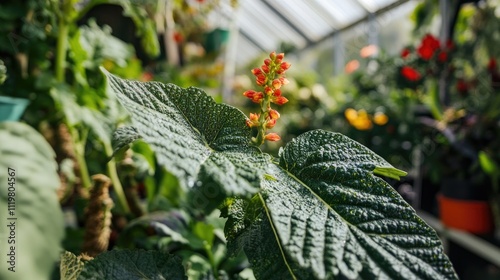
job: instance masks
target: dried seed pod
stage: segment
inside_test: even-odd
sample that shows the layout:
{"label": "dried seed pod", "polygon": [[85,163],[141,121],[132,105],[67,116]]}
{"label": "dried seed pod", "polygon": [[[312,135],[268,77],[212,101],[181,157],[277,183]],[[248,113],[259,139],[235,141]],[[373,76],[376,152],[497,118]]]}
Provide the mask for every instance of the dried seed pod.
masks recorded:
{"label": "dried seed pod", "polygon": [[109,239],[111,232],[111,209],[113,206],[113,202],[109,195],[109,188],[111,184],[111,180],[106,176],[101,174],[92,176],[93,186],[90,196],[90,200],[86,209],[86,213],[84,243],[82,252],[92,257],[94,257],[108,249]]}

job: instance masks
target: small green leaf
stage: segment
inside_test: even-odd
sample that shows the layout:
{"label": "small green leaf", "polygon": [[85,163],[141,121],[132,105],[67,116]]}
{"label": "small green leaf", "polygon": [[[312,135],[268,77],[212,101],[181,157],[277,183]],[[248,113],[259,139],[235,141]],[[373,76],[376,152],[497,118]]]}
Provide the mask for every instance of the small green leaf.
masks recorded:
{"label": "small green leaf", "polygon": [[265,175],[264,173],[264,178],[267,180],[271,180],[276,181],[276,178],[275,177],[271,175],[266,173]]}
{"label": "small green leaf", "polygon": [[401,175],[402,176],[406,176],[407,174],[407,172],[397,169],[393,167],[378,167],[377,165],[373,171],[374,174],[384,176],[398,180],[400,180]]}
{"label": "small green leaf", "polygon": [[245,123],[246,117],[239,109],[223,104],[217,104],[201,90],[193,87],[183,89],[172,84],[164,84],[156,82],[146,83],[121,79],[101,69],[106,75],[112,90],[117,94],[118,99],[131,114],[134,127],[155,152],[159,163],[178,178],[182,187],[192,190],[189,195],[191,204],[197,208],[208,210],[214,208],[228,196],[249,196],[255,193],[260,185],[260,180],[270,158],[250,144],[251,130]]}
{"label": "small green leaf", "polygon": [[[0,212],[0,220],[4,222],[0,231],[1,242],[0,249],[2,262],[0,264],[0,279],[49,279],[54,267],[60,256],[60,250],[64,232],[64,222],[56,191],[60,184],[54,152],[50,146],[40,134],[26,124],[14,122],[0,123],[0,185],[0,204],[2,208]],[[10,259],[7,255],[11,253],[13,247],[15,252],[14,262],[9,263]],[[16,272],[9,271],[7,267],[12,267]],[[13,212],[7,212],[8,204]],[[6,220],[9,218],[15,218],[15,220]],[[15,239],[9,237],[15,235]],[[12,224],[12,228],[7,227]]]}
{"label": "small green leaf", "polygon": [[187,279],[182,265],[182,261],[180,257],[159,251],[131,250],[113,250],[99,255],[94,259],[86,263],[78,279],[83,280],[97,279],[116,280],[156,279]]}
{"label": "small green leaf", "polygon": [[114,155],[119,151],[120,151],[124,149],[128,149],[130,144],[137,140],[141,138],[140,134],[138,132],[134,127],[130,126],[126,126],[118,128],[115,132],[114,132],[112,137],[113,155]]}
{"label": "small green leaf", "polygon": [[491,176],[495,174],[500,175],[500,169],[496,163],[488,154],[483,151],[480,151],[478,156],[481,168],[482,168],[485,173]]}

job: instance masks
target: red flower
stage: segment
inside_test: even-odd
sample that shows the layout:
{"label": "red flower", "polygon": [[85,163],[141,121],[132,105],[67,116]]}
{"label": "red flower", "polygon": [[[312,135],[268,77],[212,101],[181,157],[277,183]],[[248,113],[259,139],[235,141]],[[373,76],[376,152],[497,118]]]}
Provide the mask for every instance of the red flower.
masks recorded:
{"label": "red flower", "polygon": [[407,48],[406,48],[402,50],[401,53],[401,57],[404,59],[406,59],[411,53],[409,49]]}
{"label": "red flower", "polygon": [[421,74],[416,70],[408,66],[403,66],[401,69],[401,75],[410,81],[416,81],[420,80],[421,76]]}
{"label": "red flower", "polygon": [[280,53],[276,55],[276,63],[281,63],[284,58],[284,53]]}
{"label": "red flower", "polygon": [[422,41],[421,45],[428,47],[434,50],[434,51],[439,48],[440,48],[440,43],[438,39],[432,35],[430,34],[426,34],[422,40]]}
{"label": "red flower", "polygon": [[262,70],[259,68],[255,68],[251,70],[252,74],[255,76],[261,75],[262,74]]}
{"label": "red flower", "polygon": [[432,57],[434,53],[434,50],[428,46],[422,45],[417,48],[417,52],[422,59],[426,60],[430,60]]}
{"label": "red flower", "polygon": [[173,37],[174,41],[178,43],[182,43],[180,42],[184,41],[184,38],[182,34],[178,32],[174,32]]}
{"label": "red flower", "polygon": [[469,89],[469,84],[462,79],[459,79],[457,82],[456,87],[458,91],[458,92],[462,93],[466,93]]}
{"label": "red flower", "polygon": [[421,45],[417,48],[417,52],[422,59],[426,60],[430,60],[434,54],[436,50],[440,48],[440,44],[439,40],[435,37],[429,34],[426,34],[422,40]]}
{"label": "red flower", "polygon": [[448,57],[448,56],[447,52],[443,51],[441,51],[438,55],[438,61],[441,62],[446,62]]}
{"label": "red flower", "polygon": [[489,72],[493,72],[495,71],[497,67],[497,63],[495,58],[490,58],[487,68]]}
{"label": "red flower", "polygon": [[278,70],[275,72],[280,75],[284,73],[285,73],[285,71],[289,69],[291,65],[290,63],[286,62],[281,62],[281,63]]}
{"label": "red flower", "polygon": [[268,66],[264,64],[261,66],[262,71],[267,74],[268,72],[269,74],[270,70]]}
{"label": "red flower", "polygon": [[243,95],[248,98],[251,99],[253,99],[254,96],[257,92],[253,90],[248,90],[244,92]]}

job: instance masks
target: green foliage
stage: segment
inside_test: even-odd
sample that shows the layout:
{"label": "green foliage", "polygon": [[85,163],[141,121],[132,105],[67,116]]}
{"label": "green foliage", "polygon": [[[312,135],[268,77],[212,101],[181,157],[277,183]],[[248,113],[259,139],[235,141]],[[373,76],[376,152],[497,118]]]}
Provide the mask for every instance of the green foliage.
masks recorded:
{"label": "green foliage", "polygon": [[[237,109],[227,105],[215,103],[212,99],[199,89],[191,87],[186,89],[182,89],[172,84],[148,83],[125,81],[107,73],[111,88],[116,92],[119,100],[132,115],[133,124],[144,140],[152,146],[156,153],[159,163],[165,166],[167,170],[179,178],[182,187],[186,189],[192,189],[190,197],[191,204],[196,208],[210,210],[217,206],[228,196],[248,196],[256,192],[260,183],[260,178],[264,171],[267,159],[258,149],[250,145],[248,141],[252,131],[245,124],[245,115]],[[169,141],[157,141],[166,137]]]}
{"label": "green foliage", "polygon": [[99,255],[94,259],[85,263],[77,279],[79,280],[94,279],[126,280],[145,279],[187,279],[184,275],[184,270],[180,258],[169,254],[157,251],[131,250],[114,250]]}
{"label": "green foliage", "polygon": [[[2,261],[0,272],[0,279],[49,279],[58,259],[64,232],[63,214],[59,205],[56,190],[60,184],[54,152],[42,136],[32,128],[25,124],[13,122],[0,123],[0,167],[2,171],[0,175],[0,181],[4,185],[0,190],[0,199],[3,210],[0,215],[3,221],[7,221],[7,205],[12,205],[12,201],[8,202],[9,196],[15,199],[13,214],[9,217],[16,217],[15,242],[7,244],[7,232],[2,228],[2,241],[1,248],[3,261],[11,245],[16,247],[16,257],[15,272],[7,271],[6,262]],[[15,188],[15,197],[10,193],[9,186]],[[13,182],[7,178],[15,178]]]}
{"label": "green foliage", "polygon": [[[329,279],[333,277],[370,278],[455,279],[456,276],[435,232],[418,217],[415,212],[378,174],[399,178],[407,173],[396,169],[364,146],[340,134],[318,130],[305,133],[292,141],[280,151],[279,163],[265,160],[267,156],[249,145],[251,134],[240,111],[227,105],[217,104],[197,88],[182,89],[172,84],[146,83],[123,80],[106,72],[109,83],[123,105],[131,113],[134,126],[145,141],[151,145],[162,165],[178,177],[183,187],[191,191],[215,186],[222,196],[216,196],[216,207],[221,198],[239,196],[243,199],[229,199],[221,206],[228,219],[226,229],[231,255],[246,254],[258,279]],[[194,233],[207,231],[204,224],[200,230],[194,229]],[[211,237],[199,235],[206,242],[210,243]],[[121,134],[124,139],[136,138],[123,135],[124,129]]]}
{"label": "green foliage", "polygon": [[7,70],[5,66],[3,61],[1,59],[0,61],[0,85],[6,80],[7,76]]}

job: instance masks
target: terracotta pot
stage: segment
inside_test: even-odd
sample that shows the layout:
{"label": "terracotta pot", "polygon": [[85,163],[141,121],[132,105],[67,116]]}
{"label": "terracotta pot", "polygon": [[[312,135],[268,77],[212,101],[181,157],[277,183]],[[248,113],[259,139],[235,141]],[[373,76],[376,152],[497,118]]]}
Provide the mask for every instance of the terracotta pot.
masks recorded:
{"label": "terracotta pot", "polygon": [[443,224],[448,227],[462,230],[476,234],[487,234],[493,232],[494,228],[492,213],[488,201],[474,200],[466,200],[450,198],[443,195],[438,195],[438,199],[440,211],[440,218]]}

